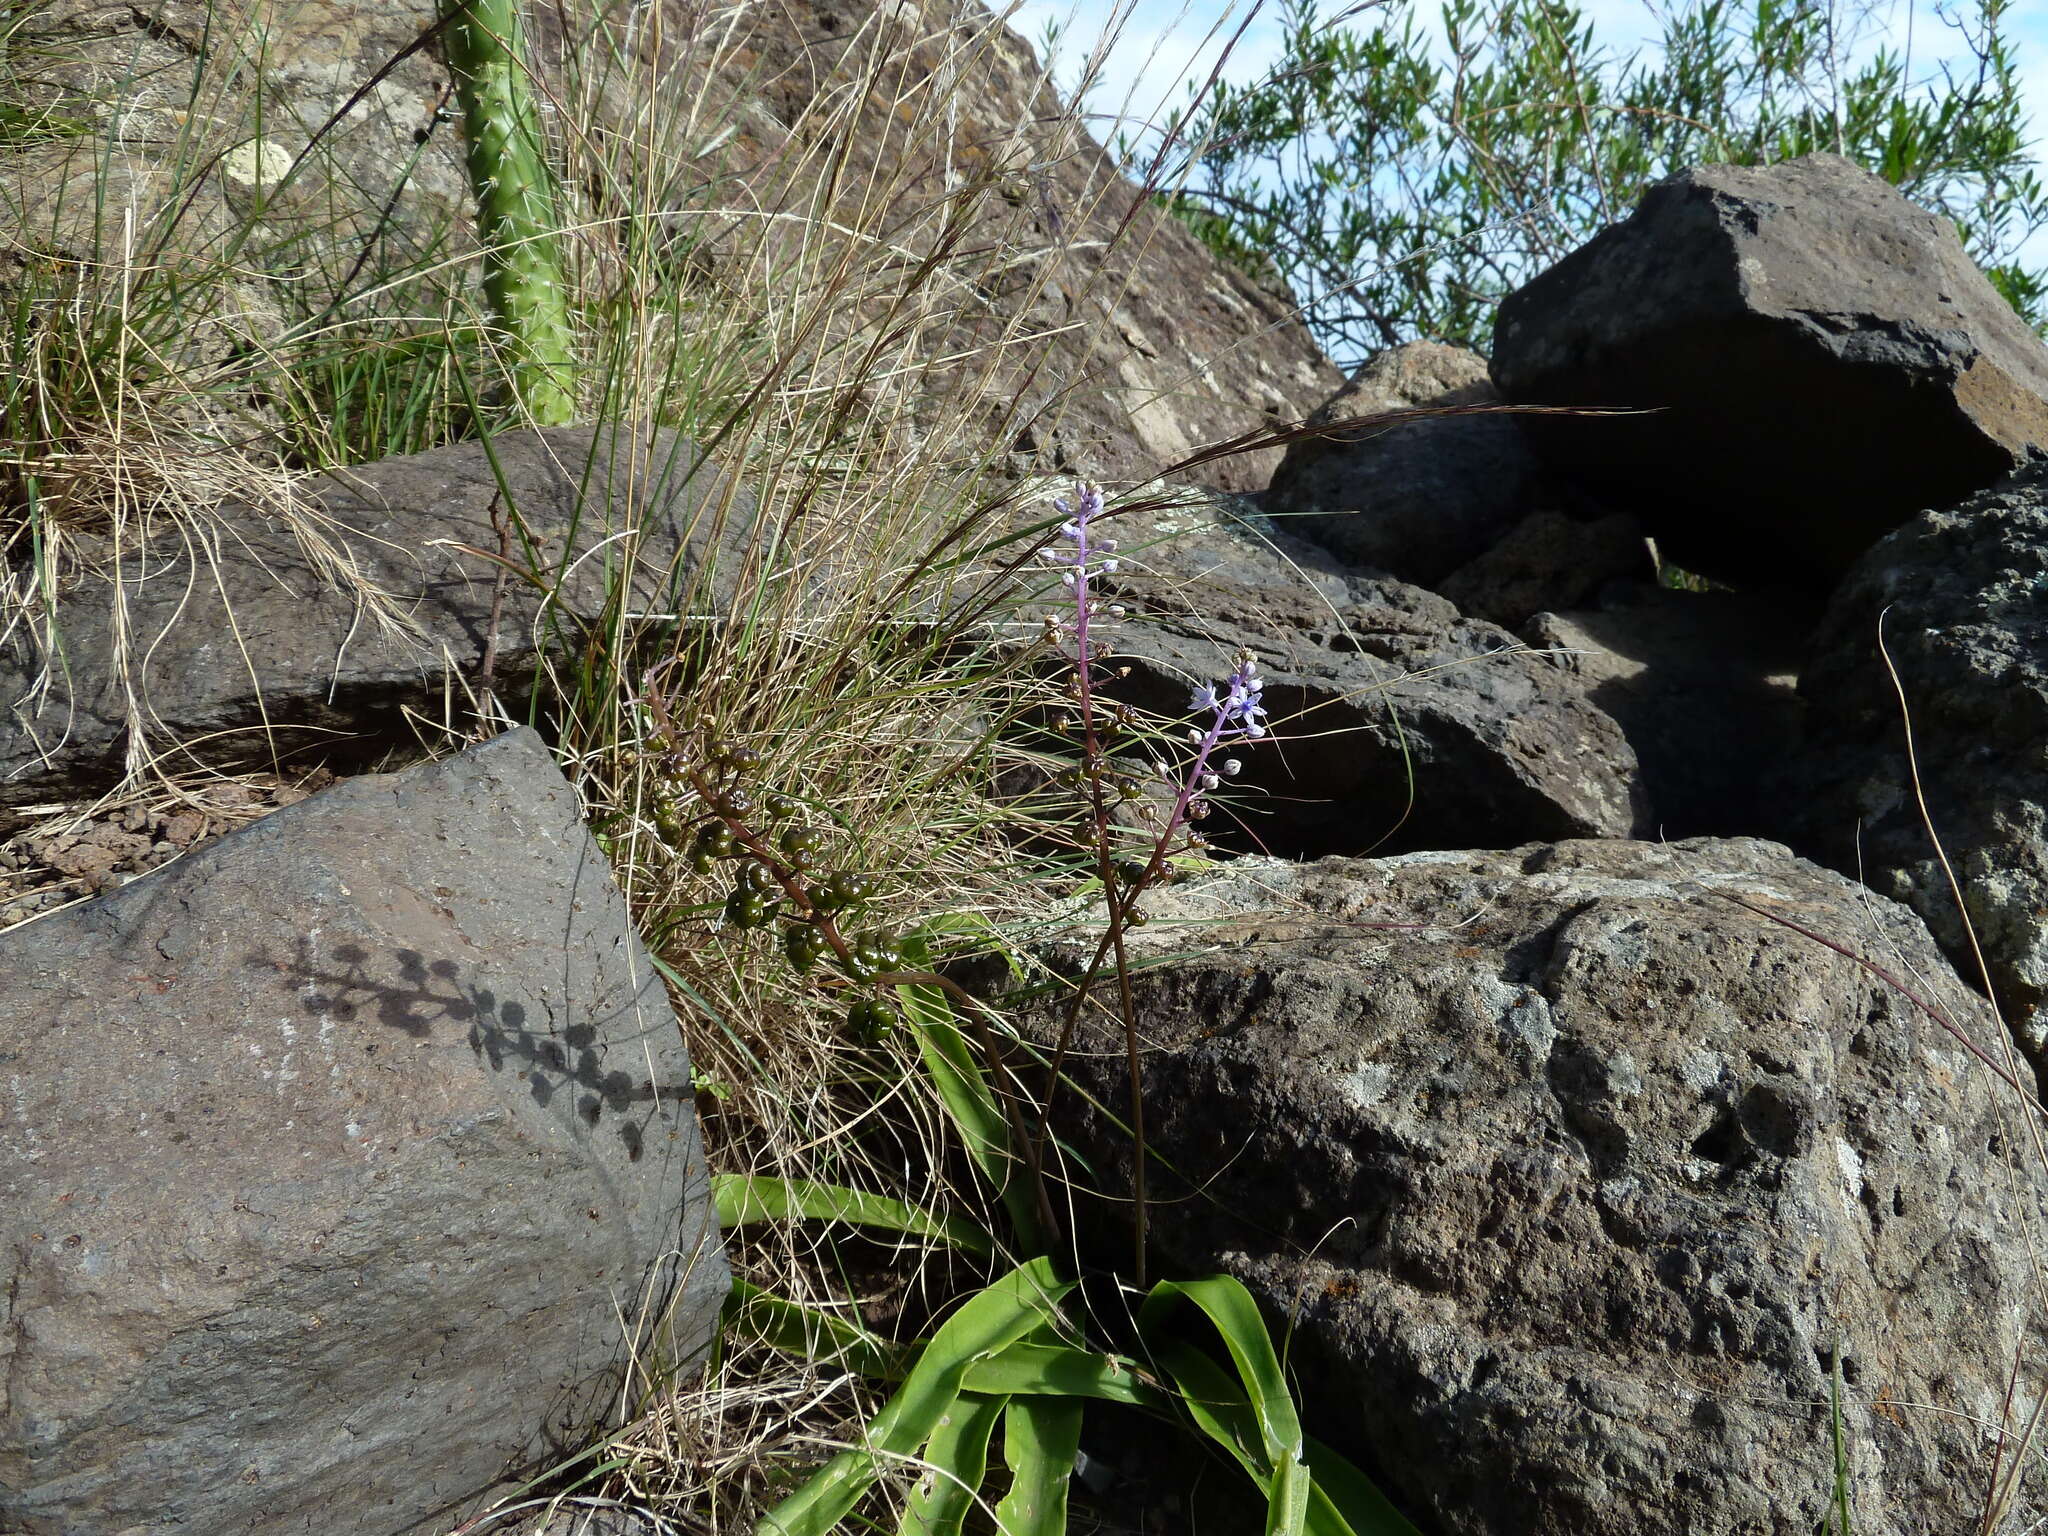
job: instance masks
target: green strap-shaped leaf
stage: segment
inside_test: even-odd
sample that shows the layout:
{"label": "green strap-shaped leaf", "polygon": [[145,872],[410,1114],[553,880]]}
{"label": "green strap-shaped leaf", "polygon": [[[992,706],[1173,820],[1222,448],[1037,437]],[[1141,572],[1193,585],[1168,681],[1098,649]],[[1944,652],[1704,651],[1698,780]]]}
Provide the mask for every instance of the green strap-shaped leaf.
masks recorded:
{"label": "green strap-shaped leaf", "polygon": [[[1310,1435],[1304,1441],[1315,1483],[1311,1496],[1309,1527],[1312,1533],[1320,1529],[1347,1530],[1358,1536],[1420,1536],[1419,1532],[1353,1463]],[[1318,1503],[1328,1507],[1319,1517]]]}
{"label": "green strap-shaped leaf", "polygon": [[1068,1494],[1074,1471],[1082,1423],[1082,1403],[1073,1397],[1014,1397],[1007,1402],[1004,1417],[1004,1457],[1011,1474],[1011,1486],[995,1511],[1000,1536],[1065,1536]]}
{"label": "green strap-shaped leaf", "polygon": [[1264,1453],[1256,1418],[1245,1391],[1209,1356],[1185,1341],[1164,1341],[1154,1346],[1154,1355],[1179,1389],[1181,1405],[1202,1431],[1231,1454],[1259,1486],[1266,1487],[1271,1467]]}
{"label": "green strap-shaped leaf", "polygon": [[1138,1318],[1141,1335],[1156,1331],[1177,1300],[1186,1300],[1201,1309],[1215,1326],[1235,1364],[1253,1410],[1269,1468],[1278,1468],[1286,1456],[1302,1459],[1303,1435],[1292,1396],[1264,1321],[1253,1298],[1241,1283],[1228,1275],[1187,1282],[1160,1282],[1147,1297]]}
{"label": "green strap-shaped leaf", "polygon": [[1282,1453],[1268,1484],[1268,1504],[1265,1528],[1267,1536],[1305,1536],[1312,1481],[1304,1462],[1302,1449],[1298,1445]]}
{"label": "green strap-shaped leaf", "polygon": [[911,1354],[841,1316],[778,1297],[743,1280],[735,1279],[724,1311],[726,1328],[742,1331],[783,1352],[811,1360],[828,1360],[855,1374],[875,1380],[898,1381],[908,1368]]}
{"label": "green strap-shaped leaf", "polygon": [[713,1186],[720,1223],[726,1230],[759,1221],[780,1221],[795,1218],[829,1220],[923,1237],[981,1254],[994,1252],[993,1238],[976,1224],[960,1217],[940,1216],[900,1200],[815,1181],[727,1174],[713,1176]]}
{"label": "green strap-shaped leaf", "polygon": [[963,1383],[966,1390],[996,1394],[1100,1399],[1159,1410],[1167,1406],[1166,1396],[1140,1380],[1131,1361],[1071,1348],[1025,1341],[1011,1345],[1000,1353],[972,1364]]}
{"label": "green strap-shaped leaf", "polygon": [[[951,1003],[938,987],[905,984],[895,988],[906,1018],[915,1030],[925,1065],[971,1159],[1000,1195],[1012,1223],[1015,1240],[1027,1251],[1042,1251],[1047,1244],[1022,1158],[1012,1146],[1009,1122],[956,1019]],[[924,941],[912,937],[903,944],[907,964],[928,969],[932,958]]]}
{"label": "green strap-shaped leaf", "polygon": [[928,1441],[959,1396],[967,1371],[977,1359],[992,1355],[1049,1323],[1061,1299],[1074,1287],[1056,1278],[1049,1258],[1030,1261],[997,1280],[966,1302],[936,1331],[897,1391],[868,1427],[864,1447],[842,1452],[760,1522],[756,1536],[822,1536],[844,1518],[878,1477],[883,1463],[906,1460]]}
{"label": "green strap-shaped leaf", "polygon": [[[1168,1302],[1140,1309],[1140,1327],[1152,1341],[1154,1357],[1171,1377],[1181,1393],[1181,1405],[1204,1433],[1230,1453],[1268,1496],[1268,1530],[1301,1530],[1308,1536],[1420,1536],[1358,1469],[1333,1450],[1304,1435],[1290,1465],[1276,1465],[1269,1443],[1270,1425],[1261,1415],[1252,1395],[1207,1354],[1183,1340],[1164,1336],[1164,1313],[1172,1298],[1187,1288],[1174,1285]],[[1226,1310],[1242,1338],[1255,1320],[1261,1337],[1265,1327],[1253,1306],[1248,1320],[1242,1308]],[[1213,1299],[1233,1286],[1248,1305],[1251,1297],[1232,1279],[1204,1292]],[[1279,1375],[1268,1340],[1264,1353],[1274,1366],[1269,1382]],[[1282,1423],[1295,1418],[1290,1398]],[[1247,1354],[1261,1354],[1254,1341]],[[1154,1295],[1174,1284],[1164,1281]]]}
{"label": "green strap-shaped leaf", "polygon": [[898,1536],[959,1536],[985,1475],[990,1442],[1004,1407],[1004,1399],[964,1392],[942,1416],[924,1451],[925,1468],[906,1504]]}

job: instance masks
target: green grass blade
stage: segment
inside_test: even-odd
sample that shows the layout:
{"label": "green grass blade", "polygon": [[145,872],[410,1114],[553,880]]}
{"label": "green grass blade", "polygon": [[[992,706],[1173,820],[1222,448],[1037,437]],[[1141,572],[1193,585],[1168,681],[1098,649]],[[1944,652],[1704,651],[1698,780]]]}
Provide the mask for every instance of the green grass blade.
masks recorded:
{"label": "green grass blade", "polygon": [[800,1219],[828,1220],[927,1238],[980,1254],[993,1254],[995,1244],[989,1234],[965,1218],[935,1215],[907,1202],[821,1182],[741,1175],[715,1175],[713,1185],[720,1225],[728,1230],[755,1222]]}
{"label": "green grass blade", "polygon": [[1004,1458],[1011,1475],[1011,1486],[995,1510],[1000,1536],[1065,1536],[1068,1493],[1074,1470],[1083,1417],[1082,1403],[1073,1397],[1045,1398],[1012,1398],[1006,1405],[1004,1417]]}
{"label": "green grass blade", "polygon": [[1015,1343],[998,1354],[972,1364],[963,1385],[969,1391],[1006,1395],[1090,1398],[1156,1409],[1166,1407],[1165,1396],[1139,1379],[1132,1362],[1062,1346],[1026,1342]]}
{"label": "green grass blade", "polygon": [[986,1473],[989,1445],[1005,1404],[1002,1398],[963,1393],[942,1417],[924,1452],[926,1467],[908,1501],[899,1528],[899,1536],[959,1536]]}
{"label": "green grass blade", "polygon": [[[915,1031],[926,1069],[972,1160],[1000,1195],[1017,1242],[1028,1251],[1042,1251],[1046,1242],[1022,1157],[1011,1147],[1009,1122],[957,1021],[950,1000],[936,987],[907,985],[895,988],[905,1017]],[[907,964],[920,969],[930,968],[931,956],[925,941],[912,937],[903,944]]]}
{"label": "green grass blade", "polygon": [[831,1361],[856,1374],[873,1379],[889,1381],[902,1379],[911,1354],[843,1317],[779,1297],[745,1281],[736,1279],[726,1305],[724,1324],[730,1330],[741,1330],[781,1351],[807,1359]]}
{"label": "green grass blade", "polygon": [[1057,1281],[1049,1260],[1040,1257],[999,1278],[964,1304],[937,1330],[901,1386],[868,1427],[865,1447],[838,1454],[802,1487],[767,1514],[756,1528],[757,1536],[823,1536],[847,1516],[880,1474],[882,1462],[907,1459],[934,1434],[944,1414],[959,1400],[966,1372],[977,1359],[994,1354],[1046,1324],[1073,1283]]}

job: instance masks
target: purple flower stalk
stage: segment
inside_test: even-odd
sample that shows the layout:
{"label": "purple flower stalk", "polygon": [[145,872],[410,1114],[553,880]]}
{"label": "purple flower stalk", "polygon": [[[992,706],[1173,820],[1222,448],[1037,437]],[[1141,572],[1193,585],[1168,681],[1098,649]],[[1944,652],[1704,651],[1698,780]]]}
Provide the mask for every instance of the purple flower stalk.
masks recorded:
{"label": "purple flower stalk", "polygon": [[1048,564],[1066,567],[1061,580],[1073,592],[1073,618],[1054,621],[1053,628],[1070,636],[1082,686],[1085,691],[1091,681],[1090,624],[1123,617],[1121,608],[1101,604],[1091,594],[1091,582],[1096,576],[1116,573],[1119,567],[1115,539],[1094,537],[1090,523],[1105,510],[1101,487],[1085,482],[1078,482],[1073,501],[1057,498],[1052,505],[1067,518],[1058,532],[1061,545],[1048,545],[1040,554]]}
{"label": "purple flower stalk", "polygon": [[1242,766],[1236,758],[1227,758],[1213,770],[1210,762],[1218,748],[1235,739],[1257,740],[1269,733],[1262,701],[1263,680],[1258,676],[1255,657],[1248,650],[1237,653],[1235,669],[1220,687],[1206,684],[1195,689],[1189,702],[1192,713],[1209,713],[1207,728],[1188,730],[1196,751],[1177,788],[1176,798],[1159,843],[1159,856],[1163,856],[1175,831],[1186,821],[1200,821],[1210,813],[1205,795],[1219,786],[1222,777],[1236,776]]}
{"label": "purple flower stalk", "polygon": [[[1095,732],[1093,631],[1124,616],[1121,606],[1103,604],[1092,594],[1093,579],[1118,571],[1116,540],[1096,537],[1091,524],[1105,511],[1101,487],[1078,481],[1072,499],[1057,498],[1052,505],[1066,518],[1058,531],[1058,541],[1040,552],[1047,564],[1063,567],[1062,578],[1073,598],[1072,616],[1047,620],[1048,636],[1069,642],[1075,669],[1075,698],[1079,706],[1087,760],[1099,764],[1102,752]],[[1216,750],[1234,740],[1256,741],[1269,733],[1262,698],[1263,683],[1250,651],[1236,655],[1234,671],[1220,684],[1204,685],[1194,690],[1189,709],[1208,718],[1205,727],[1188,730],[1195,753],[1180,779],[1167,778],[1176,795],[1151,861],[1149,876],[1170,851],[1173,837],[1187,822],[1203,820],[1210,813],[1206,795],[1239,771],[1240,763],[1233,757],[1211,767]],[[1096,809],[1099,824],[1104,811],[1098,791]]]}
{"label": "purple flower stalk", "polygon": [[[1141,871],[1120,882],[1113,847],[1116,835],[1105,790],[1105,780],[1132,794],[1116,772],[1104,741],[1128,726],[1122,709],[1099,722],[1093,692],[1095,659],[1091,627],[1123,618],[1122,608],[1100,604],[1090,589],[1095,578],[1118,570],[1115,540],[1095,538],[1091,524],[1104,512],[1101,488],[1081,481],[1072,499],[1053,502],[1066,521],[1041,553],[1048,564],[1065,568],[1061,577],[1074,598],[1070,617],[1048,617],[1047,639],[1070,644],[1082,741],[1082,779],[1094,835],[1094,851],[1110,922],[1093,959],[1074,992],[1048,1072],[1047,1115],[1082,1007],[1103,960],[1113,953],[1130,1078],[1130,1124],[1138,1149],[1133,1165],[1134,1275],[1144,1285],[1146,1238],[1144,1107],[1130,970],[1124,939],[1125,926],[1145,921],[1135,903],[1146,886],[1161,870],[1184,826],[1209,815],[1207,795],[1240,769],[1231,757],[1212,767],[1217,751],[1230,741],[1262,739],[1268,730],[1255,658],[1240,651],[1233,672],[1221,683],[1196,689],[1190,709],[1208,717],[1205,727],[1188,731],[1195,752],[1178,782],[1162,767],[1160,773],[1174,789],[1173,805]],[[1037,1135],[1042,1149],[1048,1120],[1042,1114]],[[1184,846],[1197,848],[1203,840],[1190,833]]]}

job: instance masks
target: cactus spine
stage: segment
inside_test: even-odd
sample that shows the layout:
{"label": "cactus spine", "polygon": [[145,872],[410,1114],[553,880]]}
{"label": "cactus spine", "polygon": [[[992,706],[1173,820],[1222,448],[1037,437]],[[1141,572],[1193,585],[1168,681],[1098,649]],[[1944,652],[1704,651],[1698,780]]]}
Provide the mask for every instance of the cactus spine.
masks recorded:
{"label": "cactus spine", "polygon": [[468,167],[485,255],[485,293],[509,342],[513,389],[526,414],[540,426],[567,425],[575,409],[575,361],[558,245],[558,223],[538,108],[528,75],[519,0],[442,0],[446,52],[464,126]]}

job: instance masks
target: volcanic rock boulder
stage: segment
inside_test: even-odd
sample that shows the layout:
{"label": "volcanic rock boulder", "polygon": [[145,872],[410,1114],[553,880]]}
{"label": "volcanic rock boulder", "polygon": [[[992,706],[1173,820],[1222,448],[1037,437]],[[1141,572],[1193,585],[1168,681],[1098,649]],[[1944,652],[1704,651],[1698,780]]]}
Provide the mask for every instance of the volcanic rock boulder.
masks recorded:
{"label": "volcanic rock boulder", "polygon": [[446,762],[350,782],[262,820],[107,898],[0,935],[0,1059],[13,1086],[0,1130],[0,1527],[43,1536],[175,1531],[381,1536],[444,1531],[502,1481],[581,1447],[616,1407],[629,1357],[688,1364],[708,1342],[727,1283],[677,1022],[570,788],[533,732],[520,730]]}
{"label": "volcanic rock boulder", "polygon": [[[1539,466],[1510,415],[1473,415],[1411,420],[1302,440],[1290,446],[1272,481],[1267,506],[1293,532],[1322,544],[1348,563],[1431,587],[1455,569],[1484,553],[1531,511]],[[1314,424],[1423,407],[1498,403],[1483,357],[1466,349],[1418,341],[1376,355],[1309,420]]]}
{"label": "volcanic rock boulder", "polygon": [[90,797],[120,783],[136,743],[167,756],[171,768],[288,764],[300,750],[373,752],[412,733],[403,716],[408,707],[439,717],[444,702],[489,687],[516,695],[532,678],[543,647],[578,639],[618,596],[640,611],[670,608],[685,592],[715,607],[736,588],[757,536],[753,498],[676,434],[580,429],[503,433],[490,446],[462,444],[322,476],[308,485],[295,531],[271,512],[229,505],[217,510],[205,541],[168,532],[155,543],[122,551],[119,579],[87,580],[59,597],[60,652],[52,653],[26,625],[0,640],[0,834],[13,829],[28,802]]}
{"label": "volcanic rock boulder", "polygon": [[1585,607],[1612,584],[1624,587],[1646,581],[1654,574],[1648,546],[1637,519],[1624,513],[1581,519],[1550,509],[1531,514],[1486,551],[1437,582],[1432,588],[1456,604],[1465,614],[1517,631],[1538,613]]}
{"label": "volcanic rock boulder", "polygon": [[[1136,1009],[1152,1166],[1150,1224],[1162,1271],[1236,1274],[1286,1329],[1309,1424],[1361,1462],[1423,1528],[1456,1536],[1636,1536],[1647,1531],[1812,1536],[1834,1495],[1831,1365],[1841,1353],[1843,1428],[1858,1529],[1889,1536],[1977,1530],[1999,1424],[2010,1434],[2044,1388],[2029,1237],[2048,1213],[2048,1175],[2034,1159],[2019,1096],[1971,1053],[2003,1066],[2009,1044],[1909,912],[1764,842],[1611,842],[1299,865],[1256,859],[1144,898],[1152,921],[1131,935],[1138,970]],[[1914,968],[1970,1045],[1926,1017],[1858,965],[1727,897]],[[1128,1190],[1130,1138],[1070,1090],[1054,1117],[1114,1196]],[[1124,1040],[1117,1020],[1088,1013],[1070,1068],[1103,1105],[1124,1104]],[[2008,1523],[2022,1529],[2045,1508],[2034,1467]]]}
{"label": "volcanic rock boulder", "polygon": [[1502,301],[1491,368],[1503,396],[1518,403],[1656,408],[1655,415],[1607,419],[1525,419],[1522,426],[1549,462],[1621,498],[1678,564],[1742,584],[1805,585],[1824,592],[1867,547],[1923,507],[1949,505],[2000,479],[2048,438],[2048,350],[1968,259],[1949,220],[1915,207],[1883,180],[1834,155],[1816,155],[1768,168],[1713,166],[1688,171],[1652,187],[1634,213]]}
{"label": "volcanic rock boulder", "polygon": [[1880,645],[1880,631],[1910,710],[1920,789],[1957,874],[1968,913],[2008,1018],[2037,1058],[2048,1053],[2048,467],[2035,467],[1951,510],[1924,513],[1873,548],[1835,595],[1799,685],[1810,712],[1809,738],[1795,801],[1804,840],[1829,862],[1919,911],[1965,976],[1978,977],[1969,937],[1917,804],[1900,703]]}
{"label": "volcanic rock boulder", "polygon": [[1533,838],[1634,835],[1650,825],[1636,760],[1618,725],[1589,700],[1579,682],[1494,626],[1466,619],[1447,601],[1416,587],[1350,572],[1320,548],[1293,538],[1244,499],[1213,495],[1116,515],[1121,568],[1107,588],[1131,617],[1108,633],[1113,669],[1130,673],[1108,685],[1113,694],[1171,718],[1186,715],[1192,686],[1224,677],[1241,647],[1257,655],[1278,739],[1235,752],[1246,768],[1235,784],[1244,820],[1235,832],[1214,820],[1204,829],[1224,842],[1295,855],[1466,844],[1512,846]]}

